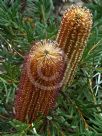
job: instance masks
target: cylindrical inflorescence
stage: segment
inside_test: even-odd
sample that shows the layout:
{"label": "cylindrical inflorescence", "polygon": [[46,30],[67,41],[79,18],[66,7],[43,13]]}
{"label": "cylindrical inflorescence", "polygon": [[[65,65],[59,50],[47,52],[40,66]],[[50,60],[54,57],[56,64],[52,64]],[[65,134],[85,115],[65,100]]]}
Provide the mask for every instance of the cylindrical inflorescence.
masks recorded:
{"label": "cylindrical inflorescence", "polygon": [[68,63],[67,64],[67,68],[65,72],[63,80],[64,84],[70,85],[71,82],[73,78],[77,67],[83,53],[85,46],[87,40],[90,33],[90,32],[92,25],[92,16],[89,10],[88,9],[77,6],[70,6],[72,7],[68,9],[63,16],[61,23],[61,24],[57,37],[56,41],[57,41],[60,48],[63,49],[64,53],[66,54]]}
{"label": "cylindrical inflorescence", "polygon": [[25,57],[25,61],[24,63],[20,81],[18,89],[15,100],[15,118],[21,121],[32,123],[40,114],[47,115],[48,115],[49,111],[53,109],[55,105],[55,101],[59,91],[61,89],[63,76],[64,75],[65,67],[64,53],[58,46],[56,42],[54,42],[43,40],[45,41],[36,42],[32,48],[31,49],[29,54]]}

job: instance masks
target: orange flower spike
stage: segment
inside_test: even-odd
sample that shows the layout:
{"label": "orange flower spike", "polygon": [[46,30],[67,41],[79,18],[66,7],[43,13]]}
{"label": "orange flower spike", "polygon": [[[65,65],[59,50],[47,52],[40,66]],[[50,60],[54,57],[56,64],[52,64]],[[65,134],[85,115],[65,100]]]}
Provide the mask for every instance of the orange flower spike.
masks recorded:
{"label": "orange flower spike", "polygon": [[25,60],[26,60],[24,65],[22,73],[19,87],[18,92],[16,96],[15,103],[15,118],[21,121],[25,121],[29,123],[33,122],[37,117],[40,114],[48,115],[49,111],[52,110],[55,105],[55,101],[59,91],[61,89],[64,72],[65,68],[64,53],[58,46],[56,42],[46,41],[47,40],[35,43]]}
{"label": "orange flower spike", "polygon": [[88,9],[77,6],[71,6],[71,8],[65,12],[65,14],[63,16],[59,31],[57,37],[56,41],[58,42],[60,48],[64,50],[65,54],[66,54],[68,63],[67,62],[67,67],[64,78],[64,84],[66,84],[70,85],[71,82],[74,76],[74,74],[75,72],[82,55],[86,44],[86,42],[89,36],[91,30],[92,24],[92,15]]}

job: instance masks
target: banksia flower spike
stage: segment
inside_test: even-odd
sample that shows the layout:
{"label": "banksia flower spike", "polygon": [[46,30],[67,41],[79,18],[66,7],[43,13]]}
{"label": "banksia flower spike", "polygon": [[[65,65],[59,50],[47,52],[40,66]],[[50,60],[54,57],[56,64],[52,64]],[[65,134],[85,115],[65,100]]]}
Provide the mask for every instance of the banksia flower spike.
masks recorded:
{"label": "banksia flower spike", "polygon": [[57,37],[56,41],[57,41],[60,48],[63,49],[63,50],[67,57],[67,68],[64,75],[64,79],[63,80],[64,84],[70,85],[71,82],[74,76],[74,74],[78,65],[78,63],[80,60],[84,50],[86,43],[87,40],[89,36],[92,25],[92,16],[89,10],[88,9],[77,6],[71,6],[71,8],[64,13],[61,24]]}
{"label": "banksia flower spike", "polygon": [[31,48],[30,52],[25,59],[24,66],[23,64],[23,69],[20,82],[16,96],[15,101],[15,118],[21,121],[22,121],[30,123],[36,119],[37,119],[38,115],[42,114],[44,115],[48,115],[49,111],[53,109],[55,105],[55,101],[59,91],[61,89],[63,76],[64,74],[65,66],[64,59],[64,55],[63,51],[59,48],[56,42],[54,42],[43,40],[45,41],[36,42],[32,48]]}

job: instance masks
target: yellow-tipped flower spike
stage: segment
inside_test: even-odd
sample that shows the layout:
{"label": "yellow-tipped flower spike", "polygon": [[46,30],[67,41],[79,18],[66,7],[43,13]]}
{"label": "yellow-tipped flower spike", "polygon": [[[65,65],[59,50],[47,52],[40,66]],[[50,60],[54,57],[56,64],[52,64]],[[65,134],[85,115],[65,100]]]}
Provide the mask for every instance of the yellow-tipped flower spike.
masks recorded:
{"label": "yellow-tipped flower spike", "polygon": [[37,42],[35,43],[30,51],[30,52],[25,59],[25,61],[23,67],[21,78],[17,93],[15,101],[15,118],[21,121],[24,121],[30,123],[36,119],[37,119],[38,115],[41,114],[48,115],[49,111],[53,109],[55,105],[55,101],[59,91],[61,89],[63,76],[64,76],[65,65],[64,60],[64,53],[58,46],[56,42],[53,42],[44,40],[44,41]]}
{"label": "yellow-tipped flower spike", "polygon": [[56,41],[58,42],[59,46],[65,53],[67,57],[67,67],[66,71],[64,75],[64,84],[66,84],[70,85],[71,82],[74,76],[74,74],[76,71],[76,69],[83,53],[87,39],[88,39],[92,25],[92,15],[88,9],[77,6],[71,6],[71,8],[65,12],[62,19],[61,24],[57,37]]}

